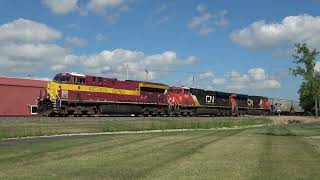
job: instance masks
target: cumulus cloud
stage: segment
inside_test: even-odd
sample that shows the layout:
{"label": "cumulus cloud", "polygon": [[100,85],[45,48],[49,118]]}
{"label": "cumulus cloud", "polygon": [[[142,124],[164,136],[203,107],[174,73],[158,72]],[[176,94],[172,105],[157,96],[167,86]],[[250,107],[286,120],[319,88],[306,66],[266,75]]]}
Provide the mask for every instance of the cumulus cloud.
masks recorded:
{"label": "cumulus cloud", "polygon": [[125,2],[122,0],[90,0],[90,1],[87,5],[88,10],[96,12],[100,12],[110,8],[114,8],[119,7]]}
{"label": "cumulus cloud", "polygon": [[232,41],[242,46],[252,48],[271,48],[285,46],[291,46],[295,43],[305,42],[312,47],[316,48],[320,48],[320,33],[319,35],[320,27],[320,16],[313,16],[306,14],[301,15],[285,17],[281,22],[267,22],[263,20],[254,22],[248,27],[235,31],[230,34]]}
{"label": "cumulus cloud", "polygon": [[209,12],[204,4],[199,4],[196,8],[197,12],[198,10],[199,15],[197,16],[192,17],[190,21],[188,22],[187,26],[191,29],[195,31],[200,35],[201,35],[205,36],[214,31],[215,31],[216,28],[225,26],[229,23],[228,22],[226,19],[226,15],[229,13],[225,10],[221,11],[217,13]]}
{"label": "cumulus cloud", "polygon": [[67,45],[79,47],[85,47],[86,45],[86,41],[84,39],[77,37],[68,37],[64,40],[66,41]]}
{"label": "cumulus cloud", "polygon": [[258,91],[259,90],[271,89],[280,88],[281,86],[280,82],[274,78],[269,75],[263,68],[251,68],[245,73],[241,73],[236,71],[225,72],[222,78],[220,74],[216,75],[213,71],[206,71],[201,73],[196,76],[191,76],[187,79],[186,84],[188,86],[195,86],[204,89],[212,90],[221,89],[225,89],[230,91],[239,90],[249,91],[254,90]]}
{"label": "cumulus cloud", "polygon": [[106,22],[110,24],[112,24],[116,23],[120,16],[122,12],[126,12],[130,9],[128,5],[130,1],[122,0],[91,0],[85,1],[81,4],[79,0],[42,0],[43,4],[47,7],[55,14],[60,15],[64,15],[68,14],[72,12],[76,12],[80,15],[84,16],[90,13],[93,13],[105,16]]}
{"label": "cumulus cloud", "polygon": [[226,83],[226,79],[222,78],[217,78],[212,80],[213,85],[222,85]]}
{"label": "cumulus cloud", "polygon": [[145,78],[146,70],[148,71],[148,80],[152,80],[158,78],[162,75],[168,74],[165,72],[169,70],[173,70],[178,65],[187,65],[196,61],[190,61],[190,58],[194,60],[194,57],[182,58],[178,58],[175,52],[171,51],[166,51],[160,54],[148,55],[141,51],[134,51],[123,49],[116,49],[112,51],[105,50],[98,53],[93,54],[79,57],[89,73],[95,74],[114,75],[114,74],[119,78],[125,79],[127,64],[129,68],[129,72],[131,79],[140,79],[140,80]]}
{"label": "cumulus cloud", "polygon": [[[142,51],[134,51],[125,49],[105,50],[97,53],[78,55],[72,54],[65,48],[58,45],[58,40],[61,40],[62,34],[58,31],[41,23],[29,20],[20,19],[0,25],[0,73],[5,74],[13,72],[22,72],[26,73],[37,72],[45,72],[74,71],[75,69],[84,73],[96,75],[109,76],[125,79],[127,65],[129,68],[130,79],[142,80],[145,79],[146,72],[148,72],[148,80],[153,80],[168,74],[169,71],[173,71],[178,67],[196,63],[198,59],[193,56],[183,58],[178,56],[175,51],[167,51],[157,54],[146,54]],[[74,37],[67,37],[65,41],[82,47],[83,43],[80,38]],[[36,32],[38,36],[34,36],[35,33],[28,32]],[[17,34],[14,36],[10,33]],[[25,39],[22,38],[24,35]]]}
{"label": "cumulus cloud", "polygon": [[24,71],[22,72],[37,70],[45,65],[64,64],[65,55],[67,54],[66,50],[62,47],[53,43],[52,42],[61,38],[63,34],[45,24],[25,19],[18,19],[11,22],[9,22],[0,26],[0,69],[2,73],[11,72]]}
{"label": "cumulus cloud", "polygon": [[0,26],[0,42],[4,42],[25,43],[31,43],[29,42],[36,43],[47,42],[53,40],[55,40],[61,38],[62,34],[58,31],[54,29],[49,27],[45,24],[25,19],[20,18],[9,23],[4,24]]}
{"label": "cumulus cloud", "polygon": [[247,71],[247,73],[240,73],[236,71],[233,71],[225,73],[226,83],[227,81],[225,88],[231,90],[240,90],[244,89],[249,90],[255,89],[253,90],[273,89],[282,87],[279,81],[270,77],[269,76],[265,71],[264,69],[260,68],[252,68]]}
{"label": "cumulus cloud", "polygon": [[78,0],[42,0],[43,4],[49,8],[53,13],[60,15],[64,15],[69,13],[78,9]]}
{"label": "cumulus cloud", "polygon": [[205,71],[207,72],[200,73],[199,78],[202,79],[212,79],[214,77],[214,73],[211,71]]}
{"label": "cumulus cloud", "polygon": [[188,78],[185,83],[186,86],[194,87],[198,87],[203,89],[212,90],[213,90],[215,86],[219,84],[220,85],[224,83],[222,78],[216,78],[214,72],[210,70],[208,70],[203,72],[202,72],[198,74],[194,74],[188,77]]}
{"label": "cumulus cloud", "polygon": [[249,70],[248,73],[254,80],[265,80],[266,77],[265,70],[261,68],[253,68]]}

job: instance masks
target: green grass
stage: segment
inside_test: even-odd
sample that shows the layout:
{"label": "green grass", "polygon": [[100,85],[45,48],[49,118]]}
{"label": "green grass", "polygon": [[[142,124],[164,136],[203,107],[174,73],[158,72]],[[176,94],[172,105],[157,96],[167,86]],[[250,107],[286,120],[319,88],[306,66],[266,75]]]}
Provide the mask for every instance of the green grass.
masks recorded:
{"label": "green grass", "polygon": [[111,117],[76,118],[71,117],[69,118],[46,118],[42,117],[22,118],[17,118],[13,117],[11,118],[0,118],[0,139],[14,137],[36,136],[57,134],[78,133],[90,133],[105,132],[128,131],[154,130],[173,129],[203,129],[227,127],[241,126],[263,124],[267,124],[272,122],[271,120],[262,118],[212,118],[208,117],[198,118],[168,118],[164,117],[160,118],[145,118]]}
{"label": "green grass", "polygon": [[0,179],[182,179],[301,179],[320,179],[320,138],[315,138],[320,136],[320,124],[293,124],[291,125],[267,126],[256,128],[215,131],[200,131],[120,135],[107,135],[103,136],[60,139],[49,139],[27,144],[10,145],[0,144]]}

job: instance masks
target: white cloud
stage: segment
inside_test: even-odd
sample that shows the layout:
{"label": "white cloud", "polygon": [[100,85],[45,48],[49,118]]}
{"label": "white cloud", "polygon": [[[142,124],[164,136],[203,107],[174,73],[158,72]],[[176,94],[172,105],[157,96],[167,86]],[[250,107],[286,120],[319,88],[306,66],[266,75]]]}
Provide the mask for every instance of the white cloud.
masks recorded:
{"label": "white cloud", "polygon": [[77,6],[78,0],[43,0],[42,2],[54,13],[60,15],[64,15],[69,13],[78,9],[78,4]]}
{"label": "white cloud", "polygon": [[95,12],[101,12],[107,9],[118,8],[116,7],[121,7],[121,5],[125,2],[122,0],[90,0],[90,1],[87,5],[88,10]]}
{"label": "white cloud", "polygon": [[98,41],[102,41],[110,39],[110,36],[105,35],[100,33],[98,33],[97,35],[96,33],[95,39]]}
{"label": "white cloud", "polygon": [[112,51],[105,50],[99,53],[88,55],[80,58],[88,72],[94,74],[115,75],[119,78],[125,79],[127,64],[129,68],[130,79],[145,79],[145,69],[149,70],[148,80],[152,80],[158,78],[163,75],[166,75],[168,70],[174,70],[177,65],[187,65],[191,62],[186,58],[181,59],[177,57],[176,53],[172,51],[166,51],[160,54],[148,55],[141,51],[134,51],[123,49],[116,49]]}
{"label": "white cloud", "polygon": [[216,78],[212,80],[213,85],[221,85],[225,84],[226,80],[227,79],[221,78]]}
{"label": "white cloud", "polygon": [[249,70],[248,73],[254,80],[264,80],[266,77],[265,70],[261,68],[253,68]]}
{"label": "white cloud", "polygon": [[280,88],[281,86],[280,82],[276,80],[272,79],[268,80],[263,81],[263,85],[258,88],[262,88],[261,89],[269,88],[273,89],[274,88]]}
{"label": "white cloud", "polygon": [[214,31],[215,31],[216,28],[226,26],[228,23],[226,19],[226,16],[228,12],[225,10],[221,11],[217,13],[213,13],[208,11],[206,6],[202,4],[199,4],[196,8],[197,12],[198,10],[199,15],[197,16],[192,17],[188,24],[187,24],[189,28],[195,31],[200,35],[201,35],[205,36]]}
{"label": "white cloud", "polygon": [[7,42],[26,43],[30,42],[34,43],[47,42],[53,40],[55,40],[61,38],[62,34],[58,31],[52,28],[51,28],[44,24],[29,20],[20,18],[9,23],[4,24],[0,26],[0,42]]}
{"label": "white cloud", "polygon": [[319,35],[320,27],[320,16],[313,16],[306,14],[302,15],[285,17],[281,22],[275,22],[257,21],[253,23],[248,27],[235,31],[230,34],[232,41],[242,46],[252,48],[271,48],[285,46],[291,46],[295,43],[305,42],[312,47],[319,48],[320,46],[320,33]]}
{"label": "white cloud", "polygon": [[111,25],[116,24],[116,23],[120,18],[122,13],[125,12],[129,11],[129,4],[128,6],[129,1],[119,0],[91,0],[87,5],[86,7],[87,11],[97,13],[105,16],[105,22]]}
{"label": "white cloud", "polygon": [[77,37],[67,37],[65,40],[68,45],[80,47],[85,47],[87,43],[86,42],[84,39]]}
{"label": "white cloud", "polygon": [[124,12],[129,11],[129,7],[128,3],[132,1],[118,0],[88,0],[81,3],[80,0],[42,0],[43,4],[49,8],[54,14],[60,15],[64,15],[68,14],[72,12],[76,12],[80,15],[84,15],[83,16],[87,15],[92,12],[101,15],[105,16],[106,22],[110,24],[115,24],[119,18],[121,13]]}
{"label": "white cloud", "polygon": [[200,79],[204,79],[209,80],[214,78],[214,73],[211,71],[205,71],[207,72],[200,73],[199,77]]}
{"label": "white cloud", "polygon": [[[239,90],[250,91],[254,90],[256,91],[270,89],[280,88],[281,86],[280,82],[267,74],[263,68],[250,68],[246,73],[242,73],[235,71],[226,72],[222,77],[213,73],[213,71],[206,71],[195,76],[189,76],[185,84],[189,86],[195,86],[204,89],[214,90],[218,88],[219,89],[225,89],[230,91],[235,90]],[[194,84],[193,82],[194,79]]]}
{"label": "white cloud", "polygon": [[[175,51],[167,51],[157,54],[152,54],[148,55],[141,51],[134,51],[125,49],[105,50],[97,53],[78,55],[70,54],[67,49],[58,45],[56,41],[61,40],[62,34],[58,31],[51,28],[44,24],[29,20],[22,19],[13,21],[0,26],[0,73],[5,74],[13,72],[21,72],[31,74],[34,72],[45,72],[78,71],[85,73],[116,77],[121,79],[125,79],[127,64],[129,68],[130,79],[144,80],[145,76],[145,70],[148,69],[148,80],[154,80],[168,74],[168,71],[173,71],[178,67],[193,64],[197,62],[197,58],[193,56],[182,58],[178,57]],[[76,45],[83,45],[81,38],[72,37],[74,38],[66,38],[66,42],[72,43]],[[33,34],[28,32],[31,28],[33,32],[38,33],[38,37]],[[13,36],[10,31],[15,33],[18,36]],[[23,27],[20,23],[24,24]]]}
{"label": "white cloud", "polygon": [[52,42],[61,38],[62,34],[58,31],[45,25],[45,24],[25,19],[19,19],[9,22],[0,26],[0,70],[2,73],[11,72],[23,72],[36,71],[44,67],[52,67],[52,65],[60,64],[64,64],[65,57],[67,52],[64,48],[52,43]]}
{"label": "white cloud", "polygon": [[39,70],[44,67],[51,67],[52,71],[54,69],[53,66],[60,64],[64,64],[65,54],[66,56],[66,50],[58,45],[52,44],[30,44],[32,43],[24,44],[7,43],[4,45],[0,45],[0,60],[1,58],[0,64],[1,64],[0,68],[2,72],[13,72],[20,71],[18,72],[31,71],[35,71]]}
{"label": "white cloud", "polygon": [[225,88],[231,90],[240,90],[244,89],[249,90],[258,90],[269,89],[280,88],[281,86],[280,82],[278,80],[270,78],[263,68],[252,68],[247,71],[247,73],[240,73],[236,71],[233,71],[225,73],[226,83],[227,84]]}

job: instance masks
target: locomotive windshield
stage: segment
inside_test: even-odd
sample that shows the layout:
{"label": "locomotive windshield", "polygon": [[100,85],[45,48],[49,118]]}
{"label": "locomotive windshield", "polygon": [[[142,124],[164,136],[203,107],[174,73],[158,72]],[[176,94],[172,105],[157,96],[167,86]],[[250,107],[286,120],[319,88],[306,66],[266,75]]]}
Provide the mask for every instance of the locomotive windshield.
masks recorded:
{"label": "locomotive windshield", "polygon": [[171,88],[167,90],[167,93],[177,93],[178,94],[182,92],[182,90],[180,89],[171,89]]}
{"label": "locomotive windshield", "polygon": [[70,77],[68,76],[56,76],[54,79],[54,81],[58,82],[65,83],[70,81]]}
{"label": "locomotive windshield", "polygon": [[190,93],[190,89],[184,89],[184,93],[186,94]]}

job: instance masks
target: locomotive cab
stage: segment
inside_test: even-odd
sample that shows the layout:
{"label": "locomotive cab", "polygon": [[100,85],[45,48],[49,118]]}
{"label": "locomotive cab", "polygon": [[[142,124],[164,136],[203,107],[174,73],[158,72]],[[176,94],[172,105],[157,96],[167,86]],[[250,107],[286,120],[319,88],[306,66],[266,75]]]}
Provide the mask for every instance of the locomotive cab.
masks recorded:
{"label": "locomotive cab", "polygon": [[193,105],[194,105],[194,100],[193,102],[192,94],[190,92],[190,88],[186,87],[170,87],[166,92],[167,99],[169,104],[184,105],[188,105],[186,106]]}
{"label": "locomotive cab", "polygon": [[61,73],[57,74],[54,78],[54,82],[60,83],[73,84],[85,84],[86,82],[85,78],[86,76],[81,74],[71,73]]}

